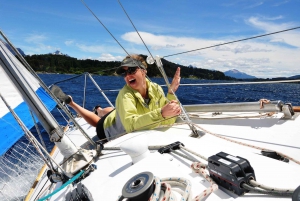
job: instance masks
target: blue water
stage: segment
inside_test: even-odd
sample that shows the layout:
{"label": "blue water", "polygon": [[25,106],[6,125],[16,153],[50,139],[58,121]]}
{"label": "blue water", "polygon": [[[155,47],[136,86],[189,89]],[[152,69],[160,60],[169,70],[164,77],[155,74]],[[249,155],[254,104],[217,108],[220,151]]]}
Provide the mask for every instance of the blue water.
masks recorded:
{"label": "blue water", "polygon": [[[293,106],[300,106],[300,84],[288,83],[278,83],[276,84],[234,85],[212,86],[180,86],[176,93],[179,99],[183,105],[192,104],[226,103],[233,102],[253,102],[263,98],[271,100],[280,100],[286,103],[292,103]],[[85,79],[84,75],[64,82],[59,82],[73,77],[76,75],[50,74],[40,74],[41,79],[45,82],[47,86],[57,82],[57,85],[61,87],[63,91],[73,97],[74,101],[82,105],[84,98],[84,87]],[[122,77],[108,76],[93,76],[94,79],[105,93],[109,99],[114,105],[118,91],[109,91],[112,90],[121,89],[125,83]],[[86,83],[86,93],[85,108],[92,110],[93,107],[99,104],[103,107],[110,106],[89,78],[87,76]],[[181,84],[209,83],[224,82],[226,81],[213,81],[189,79],[181,79]],[[53,109],[52,113],[57,119],[58,122],[62,125],[67,125],[66,121],[61,116],[57,109]],[[53,145],[50,141],[47,133],[43,132],[43,137],[47,146],[48,150],[52,149]],[[164,79],[162,78],[151,78],[152,81],[161,84],[165,84]],[[36,132],[32,128],[32,132],[36,135]],[[166,87],[162,88],[166,91]]]}

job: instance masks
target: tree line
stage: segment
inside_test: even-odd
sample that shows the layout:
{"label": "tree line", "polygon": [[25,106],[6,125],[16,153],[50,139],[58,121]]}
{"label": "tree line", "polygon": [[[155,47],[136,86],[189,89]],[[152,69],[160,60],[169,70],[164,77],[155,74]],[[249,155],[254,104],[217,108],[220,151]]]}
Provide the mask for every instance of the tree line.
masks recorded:
{"label": "tree line", "polygon": [[[64,55],[43,54],[41,55],[29,55],[24,57],[29,64],[36,72],[49,73],[76,74],[81,74],[85,72],[88,72],[92,74],[107,75],[115,75],[115,71],[116,67],[120,66],[121,62],[119,61],[103,61],[88,59],[82,60]],[[163,66],[167,76],[172,78],[178,66],[181,68],[181,77],[188,78],[204,79],[213,80],[234,80],[234,78],[226,76],[223,72],[219,71],[197,68],[189,66],[189,67],[173,63],[166,60],[162,59]],[[147,71],[148,77],[161,77],[161,74],[159,70],[156,66],[156,64],[151,64],[153,65],[148,65]],[[146,55],[141,55],[145,58],[146,58]]]}

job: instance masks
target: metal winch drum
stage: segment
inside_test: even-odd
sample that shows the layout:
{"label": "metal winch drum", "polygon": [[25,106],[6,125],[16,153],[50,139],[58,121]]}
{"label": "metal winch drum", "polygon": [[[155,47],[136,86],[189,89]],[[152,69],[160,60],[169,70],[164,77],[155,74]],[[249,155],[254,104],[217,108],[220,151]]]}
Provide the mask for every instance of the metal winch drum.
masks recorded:
{"label": "metal winch drum", "polygon": [[150,197],[154,191],[155,187],[154,182],[154,177],[152,173],[150,172],[143,172],[134,176],[130,179],[127,182],[124,186],[122,190],[122,196],[127,199],[131,201],[145,201],[149,200]]}

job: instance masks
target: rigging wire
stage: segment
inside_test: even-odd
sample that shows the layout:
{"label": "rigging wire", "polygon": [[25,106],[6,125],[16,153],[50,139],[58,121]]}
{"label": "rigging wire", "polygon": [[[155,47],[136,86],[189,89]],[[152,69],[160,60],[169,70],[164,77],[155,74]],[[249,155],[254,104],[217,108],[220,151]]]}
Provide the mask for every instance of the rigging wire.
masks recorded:
{"label": "rigging wire", "polygon": [[[175,98],[179,103],[181,109],[182,115],[179,117],[183,120],[189,122],[191,122],[188,115],[187,114],[181,103],[173,90],[170,86],[170,85],[169,81],[165,72],[162,64],[160,60],[157,61],[152,55],[150,51],[145,43],[143,39],[139,33],[131,19],[122,5],[120,1],[121,0],[118,0],[118,1],[124,12],[128,18],[138,35],[143,43],[145,47],[148,51],[153,60],[155,61],[156,65],[157,66],[165,81],[168,88],[169,90],[170,88],[172,92],[175,97]],[[197,135],[197,130],[190,124],[188,124],[193,133]],[[149,80],[151,79],[147,76],[147,77]]]}
{"label": "rigging wire", "polygon": [[[186,84],[180,84],[180,86],[204,86],[221,85],[237,85],[254,84],[264,84],[281,83],[287,83],[300,82],[300,79],[297,79],[293,80],[285,80],[269,81],[263,81],[255,82],[257,81],[251,82],[236,82],[220,83],[202,83]],[[167,85],[161,85],[160,86],[164,87]]]}
{"label": "rigging wire", "polygon": [[28,138],[28,139],[33,145],[36,149],[37,151],[50,169],[51,169],[51,167],[48,162],[43,153],[42,154],[42,150],[48,157],[48,158],[52,160],[54,164],[56,164],[59,169],[65,174],[65,172],[59,165],[50,155],[47,151],[37,140],[33,135],[28,129],[21,119],[19,117],[15,112],[10,106],[0,92],[0,97],[5,105],[6,105],[9,110],[25,134]]}
{"label": "rigging wire", "polygon": [[28,63],[25,59],[14,46],[4,34],[0,29],[0,34],[5,40],[13,50],[17,56],[20,60],[21,64],[36,78],[39,83],[43,88],[51,97],[59,106],[59,107],[63,109],[63,110],[85,137],[94,147],[98,147],[97,146],[95,143],[88,135],[83,129],[75,120],[74,118],[68,110],[63,106],[61,102],[57,100],[57,99],[54,95],[41,79]]}
{"label": "rigging wire", "polygon": [[124,8],[120,1],[121,0],[118,0],[118,2],[126,15],[129,20],[134,28],[139,37],[143,43],[148,52],[154,61],[155,61],[155,60],[147,46],[140,34],[134,24]]}
{"label": "rigging wire", "polygon": [[207,49],[214,47],[220,46],[228,44],[230,44],[234,43],[248,40],[257,38],[266,36],[280,33],[289,31],[297,29],[299,29],[300,27],[296,27],[292,28],[279,31],[266,34],[256,36],[242,39],[237,40],[224,43],[219,44],[206,47],[192,50],[188,51],[186,51],[178,53],[172,54],[165,56],[162,57],[164,58],[177,55],[182,54],[183,54],[196,51],[200,50]]}
{"label": "rigging wire", "polygon": [[[81,1],[84,5],[92,14],[105,29],[112,37],[120,46],[130,58],[132,58],[131,56],[126,50],[120,43],[107,28],[101,21],[88,6],[84,1],[85,0],[81,0]],[[119,2],[124,11],[128,17],[130,19],[123,7],[120,2]],[[146,75],[149,80],[151,81],[151,79]],[[132,24],[133,24],[131,20],[130,20]],[[144,44],[145,44],[143,40],[142,40]],[[146,47],[148,50],[148,51],[150,50]],[[150,52],[148,53],[152,54]],[[137,65],[138,67],[140,66],[138,65]],[[140,37],[139,33],[138,34]],[[152,57],[153,59],[153,57],[151,54]],[[116,68],[118,68],[117,66]]]}
{"label": "rigging wire", "polygon": [[[35,119],[34,116],[33,112],[30,110],[30,113],[32,118],[37,132],[40,139],[41,143],[45,150],[47,150],[47,148],[44,141],[39,128]],[[49,157],[45,159],[48,161],[49,161],[49,163],[52,169],[54,169],[54,166],[50,158]]]}
{"label": "rigging wire", "polygon": [[128,55],[130,55],[120,43],[114,36],[107,28],[102,22],[94,13],[88,6],[84,1],[85,0],[81,0],[81,1],[84,5],[92,14],[98,21],[106,30],[120,46],[127,54]]}

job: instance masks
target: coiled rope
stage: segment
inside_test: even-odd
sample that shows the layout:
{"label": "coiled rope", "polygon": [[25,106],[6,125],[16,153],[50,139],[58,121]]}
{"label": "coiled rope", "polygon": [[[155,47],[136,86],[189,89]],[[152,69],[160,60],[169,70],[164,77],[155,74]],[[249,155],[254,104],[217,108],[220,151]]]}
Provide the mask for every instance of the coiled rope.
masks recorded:
{"label": "coiled rope", "polygon": [[[160,200],[165,201],[176,201],[177,199],[175,195],[175,191],[181,195],[180,201],[199,201],[208,196],[214,191],[215,191],[219,188],[218,187],[209,177],[206,173],[202,170],[203,168],[198,169],[197,164],[195,164],[195,169],[193,165],[192,169],[196,172],[207,176],[205,177],[212,185],[194,198],[190,198],[192,197],[191,186],[192,188],[191,182],[187,179],[180,177],[172,177],[160,179],[156,176],[154,179],[155,188],[153,193],[149,199],[149,201],[156,201]],[[197,171],[201,169],[201,171]]]}

